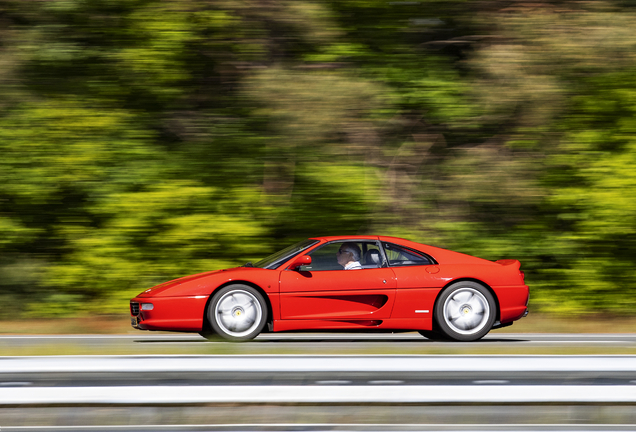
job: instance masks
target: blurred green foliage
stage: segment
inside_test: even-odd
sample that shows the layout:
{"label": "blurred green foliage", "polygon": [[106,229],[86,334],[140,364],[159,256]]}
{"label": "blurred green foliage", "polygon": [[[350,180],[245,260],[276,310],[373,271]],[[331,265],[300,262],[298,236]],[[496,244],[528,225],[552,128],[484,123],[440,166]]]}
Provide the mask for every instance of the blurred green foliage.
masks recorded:
{"label": "blurred green foliage", "polygon": [[0,318],[123,312],[128,298],[149,286],[186,274],[243,264],[309,235],[374,234],[394,235],[491,259],[519,258],[532,290],[532,308],[555,314],[609,313],[634,315],[636,301],[628,293],[635,283],[636,229],[636,12],[629,5],[600,2],[504,2],[345,0],[50,0],[44,1],[0,0],[0,302]]}

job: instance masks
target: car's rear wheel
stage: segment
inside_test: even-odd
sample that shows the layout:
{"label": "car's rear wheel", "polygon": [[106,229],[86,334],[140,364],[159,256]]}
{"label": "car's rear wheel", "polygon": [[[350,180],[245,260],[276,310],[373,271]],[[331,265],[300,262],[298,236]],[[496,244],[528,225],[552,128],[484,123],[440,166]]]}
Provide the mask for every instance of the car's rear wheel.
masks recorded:
{"label": "car's rear wheel", "polygon": [[452,284],[443,291],[435,306],[435,319],[441,332],[449,338],[458,341],[472,341],[480,339],[489,332],[494,322],[496,314],[496,306],[493,296],[487,288],[476,282],[466,281]]}
{"label": "car's rear wheel", "polygon": [[234,341],[244,341],[253,339],[261,332],[265,325],[267,318],[267,309],[265,300],[259,291],[250,286],[239,284],[222,287],[215,293],[209,304],[207,316],[210,326],[215,334],[227,340]]}

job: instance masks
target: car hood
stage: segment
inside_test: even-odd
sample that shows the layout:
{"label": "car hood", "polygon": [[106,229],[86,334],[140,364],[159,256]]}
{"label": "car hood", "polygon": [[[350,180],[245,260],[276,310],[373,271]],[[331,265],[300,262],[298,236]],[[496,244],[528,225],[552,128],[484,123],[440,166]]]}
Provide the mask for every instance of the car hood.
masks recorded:
{"label": "car hood", "polygon": [[166,297],[186,295],[208,295],[211,291],[209,287],[215,287],[227,280],[231,280],[238,273],[244,273],[250,271],[263,270],[259,268],[241,267],[233,268],[206,272],[187,276],[159,284],[140,293],[137,297]]}

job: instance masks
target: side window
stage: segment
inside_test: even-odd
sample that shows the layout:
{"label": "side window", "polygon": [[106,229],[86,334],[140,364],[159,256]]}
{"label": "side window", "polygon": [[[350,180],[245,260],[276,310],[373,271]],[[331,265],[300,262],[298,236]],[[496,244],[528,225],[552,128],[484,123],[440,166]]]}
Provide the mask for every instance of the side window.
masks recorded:
{"label": "side window", "polygon": [[381,267],[386,266],[384,261],[382,257],[381,251],[376,243],[365,243],[361,245],[362,247],[362,259],[361,263],[363,268],[377,268]]}
{"label": "side window", "polygon": [[390,266],[400,266],[423,265],[432,264],[432,261],[425,255],[409,249],[390,243],[383,243],[384,249]]}
{"label": "side window", "polygon": [[344,260],[360,264],[354,266],[358,269],[377,268],[382,266],[382,255],[377,243],[372,241],[358,241],[352,242],[335,242],[329,243],[307,254],[312,257],[312,263],[307,266],[303,266],[298,270],[303,271],[315,271],[344,270],[344,263],[338,261],[339,252],[343,246],[347,245],[356,252],[346,256],[348,258]]}
{"label": "side window", "polygon": [[337,261],[337,253],[341,244],[342,243],[329,243],[307,254],[312,257],[312,263],[309,265],[300,267],[300,271],[315,271],[338,270],[343,270],[343,268]]}

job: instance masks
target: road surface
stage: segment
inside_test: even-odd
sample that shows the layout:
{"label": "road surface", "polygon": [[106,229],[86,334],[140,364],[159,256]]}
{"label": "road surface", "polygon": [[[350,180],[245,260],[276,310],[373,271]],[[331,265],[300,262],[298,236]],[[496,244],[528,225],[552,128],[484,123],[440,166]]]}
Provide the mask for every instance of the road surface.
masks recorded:
{"label": "road surface", "polygon": [[[481,340],[472,343],[429,340],[415,332],[401,333],[279,333],[263,334],[243,345],[262,348],[283,349],[287,348],[300,349],[304,347],[339,348],[352,344],[358,349],[371,348],[386,344],[396,348],[464,348],[469,349],[493,347],[510,348],[561,347],[574,347],[579,346],[601,348],[621,347],[626,348],[636,348],[636,333],[615,334],[541,334],[519,333],[498,333],[494,331]],[[26,347],[46,344],[47,346],[74,343],[90,346],[109,347],[129,347],[158,346],[170,344],[180,346],[200,347],[212,344],[229,344],[223,341],[209,341],[196,334],[183,333],[149,332],[140,332],[124,335],[0,335],[0,347]]]}

